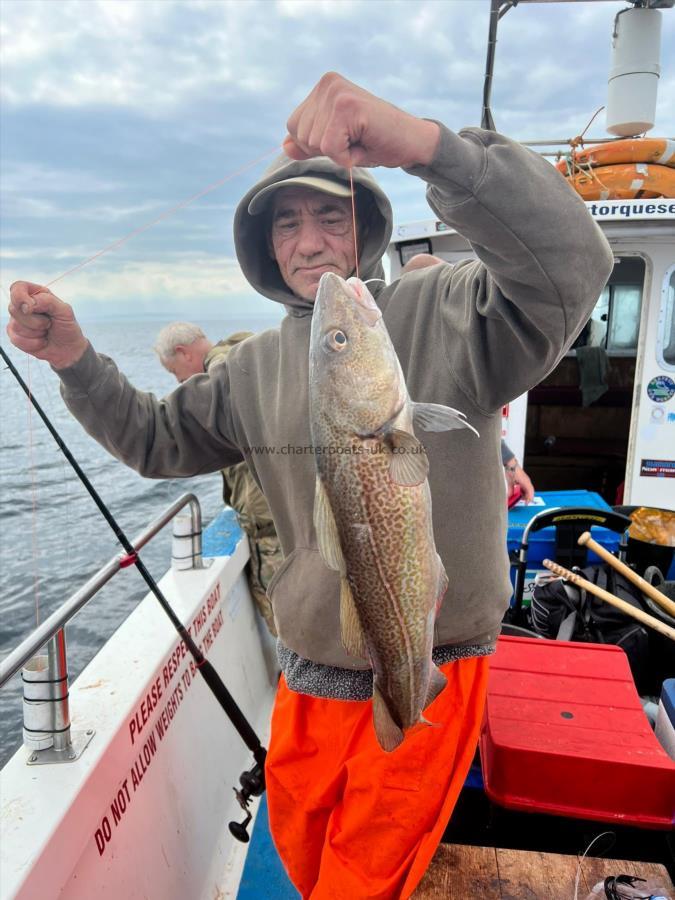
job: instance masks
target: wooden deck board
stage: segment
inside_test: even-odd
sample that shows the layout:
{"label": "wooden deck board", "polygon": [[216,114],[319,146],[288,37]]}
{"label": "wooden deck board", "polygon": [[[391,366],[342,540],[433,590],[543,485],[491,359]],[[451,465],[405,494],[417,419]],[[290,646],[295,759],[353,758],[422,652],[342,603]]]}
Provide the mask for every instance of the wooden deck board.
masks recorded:
{"label": "wooden deck board", "polygon": [[[469,846],[441,844],[421,883],[412,896],[414,900],[463,900],[470,897],[477,900],[569,900],[574,897],[575,881],[580,860],[578,856]],[[662,881],[664,887],[673,892],[673,886],[664,867],[654,863],[586,857],[582,860],[579,884],[579,897],[585,897],[596,883],[609,875],[624,873],[644,878],[657,877]]]}

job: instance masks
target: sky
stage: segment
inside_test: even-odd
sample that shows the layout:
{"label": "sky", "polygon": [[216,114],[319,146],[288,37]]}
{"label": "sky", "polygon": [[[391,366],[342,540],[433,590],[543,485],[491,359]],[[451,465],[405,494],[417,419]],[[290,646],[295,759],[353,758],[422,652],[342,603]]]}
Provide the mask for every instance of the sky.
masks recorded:
{"label": "sky", "polygon": [[[233,248],[232,219],[237,202],[264,169],[284,137],[286,119],[326,71],[333,70],[413,114],[438,119],[454,130],[480,122],[490,0],[69,0],[2,0],[0,7],[0,221],[2,308],[6,305],[8,284],[19,278],[44,284],[210,185],[228,177],[224,185],[54,284],[54,292],[72,304],[79,318],[127,315],[190,319],[230,317],[270,318],[270,301],[255,295],[238,270]],[[518,140],[563,140],[580,133],[606,98],[613,20],[627,2],[521,3],[500,20],[491,105],[497,129]],[[659,98],[654,136],[675,135],[675,53],[675,9],[663,9]],[[391,198],[397,224],[431,218],[422,182],[398,170],[378,169],[376,175]],[[605,137],[604,113],[600,113],[587,135]]]}

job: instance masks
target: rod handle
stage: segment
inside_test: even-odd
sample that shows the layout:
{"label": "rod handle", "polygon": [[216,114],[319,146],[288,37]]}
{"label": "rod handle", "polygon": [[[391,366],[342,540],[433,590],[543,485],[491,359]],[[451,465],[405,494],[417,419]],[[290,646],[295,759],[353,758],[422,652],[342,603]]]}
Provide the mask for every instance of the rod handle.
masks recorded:
{"label": "rod handle", "polygon": [[664,594],[603,547],[592,538],[590,532],[586,531],[578,539],[579,545],[588,547],[617,571],[622,574],[655,602],[671,616],[675,617],[675,603]]}
{"label": "rod handle", "polygon": [[545,559],[542,564],[555,574],[596,596],[625,613],[627,615],[648,626],[674,641],[675,641],[675,629],[667,625],[656,618],[633,606],[591,582],[550,560]]}

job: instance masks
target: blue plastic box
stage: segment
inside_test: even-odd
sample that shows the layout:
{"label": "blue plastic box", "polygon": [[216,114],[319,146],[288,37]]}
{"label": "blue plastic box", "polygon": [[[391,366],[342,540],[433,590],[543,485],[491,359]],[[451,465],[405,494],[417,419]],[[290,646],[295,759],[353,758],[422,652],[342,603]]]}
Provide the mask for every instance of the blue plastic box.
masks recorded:
{"label": "blue plastic box", "polygon": [[[564,507],[594,507],[606,511],[612,509],[598,493],[582,490],[552,491],[536,492],[535,500],[540,499],[544,504],[523,506],[519,505],[508,511],[507,547],[510,553],[519,549],[525,527],[534,516],[545,510]],[[541,562],[546,558],[555,559],[555,527],[550,527],[530,534],[527,567],[523,599],[527,604],[533,590],[536,573],[545,570]],[[610,552],[615,552],[619,545],[620,535],[608,529],[600,527],[592,527],[593,539]],[[594,564],[602,561],[594,552],[588,552],[588,564]],[[511,582],[515,584],[515,566],[511,566]]]}

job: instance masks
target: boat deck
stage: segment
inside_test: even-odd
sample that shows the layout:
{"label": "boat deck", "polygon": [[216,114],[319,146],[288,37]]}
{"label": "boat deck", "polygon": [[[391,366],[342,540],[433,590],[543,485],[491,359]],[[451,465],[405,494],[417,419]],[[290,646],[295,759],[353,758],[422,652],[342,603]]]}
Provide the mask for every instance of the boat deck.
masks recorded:
{"label": "boat deck", "polygon": [[577,856],[517,850],[512,850],[473,846],[441,844],[419,887],[412,896],[412,900],[447,900],[472,897],[476,900],[568,900],[575,897],[575,885],[579,865],[581,869],[577,896],[582,900],[590,893],[594,885],[611,875],[625,874],[646,878],[658,878],[660,887],[674,896],[672,883],[664,866],[655,863],[587,857],[582,860]]}
{"label": "boat deck", "polygon": [[[456,844],[441,844],[438,849],[421,883],[412,896],[411,900],[522,900],[574,900],[577,872],[580,865],[578,900],[583,900],[598,882],[611,875],[627,874],[643,878],[655,878],[666,895],[675,899],[675,890],[665,866],[654,862],[643,862],[563,854]],[[255,823],[237,900],[259,900],[262,896],[274,900],[299,900],[299,895],[288,879],[270,836],[267,815],[266,797],[263,796]]]}

